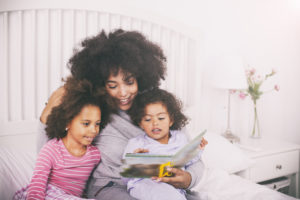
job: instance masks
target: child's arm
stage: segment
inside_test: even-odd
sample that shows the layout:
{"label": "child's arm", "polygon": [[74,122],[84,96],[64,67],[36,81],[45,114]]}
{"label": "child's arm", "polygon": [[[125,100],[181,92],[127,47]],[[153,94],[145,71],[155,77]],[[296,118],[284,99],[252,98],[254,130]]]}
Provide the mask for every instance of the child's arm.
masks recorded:
{"label": "child's arm", "polygon": [[148,152],[148,150],[142,148],[144,145],[142,141],[137,138],[133,138],[131,139],[130,139],[123,153],[123,158],[125,158],[126,153],[141,153]]}
{"label": "child's arm", "polygon": [[29,187],[27,197],[27,199],[45,199],[46,194],[46,190],[48,182],[48,178],[52,168],[52,163],[53,157],[50,152],[53,152],[53,148],[51,148],[48,141],[48,143],[44,145],[39,154],[37,159],[34,171]]}

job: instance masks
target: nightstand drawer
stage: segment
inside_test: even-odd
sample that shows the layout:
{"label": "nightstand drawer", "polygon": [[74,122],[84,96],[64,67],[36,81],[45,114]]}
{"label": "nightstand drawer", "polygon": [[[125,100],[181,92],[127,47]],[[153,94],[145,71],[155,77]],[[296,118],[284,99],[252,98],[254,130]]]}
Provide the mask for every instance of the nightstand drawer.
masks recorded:
{"label": "nightstand drawer", "polygon": [[299,151],[289,151],[291,152],[287,152],[274,155],[270,155],[265,157],[256,158],[255,160],[256,162],[253,167],[249,168],[249,173],[250,177],[249,178],[253,181],[258,182],[275,178],[287,175],[292,174],[298,171],[299,167]]}

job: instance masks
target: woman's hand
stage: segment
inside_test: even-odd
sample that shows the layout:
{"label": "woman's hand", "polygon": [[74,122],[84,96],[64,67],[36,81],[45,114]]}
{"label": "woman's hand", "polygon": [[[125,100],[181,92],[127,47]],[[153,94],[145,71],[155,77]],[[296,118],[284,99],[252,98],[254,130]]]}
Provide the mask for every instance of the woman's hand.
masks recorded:
{"label": "woman's hand", "polygon": [[208,143],[207,139],[206,141],[205,138],[202,138],[201,142],[199,146],[199,148],[203,150]]}
{"label": "woman's hand", "polygon": [[48,116],[51,112],[53,107],[58,106],[60,104],[65,91],[65,88],[62,86],[52,93],[52,94],[48,100],[48,102],[46,104],[45,108],[44,108],[40,117],[40,121],[45,124],[46,124],[47,118]]}
{"label": "woman's hand", "polygon": [[160,182],[164,182],[174,186],[176,188],[181,188],[185,189],[188,188],[191,183],[192,178],[189,172],[187,172],[181,169],[175,168],[168,168],[168,171],[172,173],[175,176],[171,177],[160,177],[162,178],[156,177],[152,177],[152,179],[157,181]]}

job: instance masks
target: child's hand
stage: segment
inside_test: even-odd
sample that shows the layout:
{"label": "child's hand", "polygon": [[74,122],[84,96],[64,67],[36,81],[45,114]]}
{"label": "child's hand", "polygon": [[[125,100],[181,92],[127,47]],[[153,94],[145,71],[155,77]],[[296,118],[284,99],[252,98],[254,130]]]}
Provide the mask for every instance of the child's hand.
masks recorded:
{"label": "child's hand", "polygon": [[208,143],[208,141],[203,138],[202,138],[201,142],[199,146],[199,147],[202,151]]}
{"label": "child's hand", "polygon": [[135,150],[134,149],[134,153],[146,153],[150,151],[147,149],[139,148]]}

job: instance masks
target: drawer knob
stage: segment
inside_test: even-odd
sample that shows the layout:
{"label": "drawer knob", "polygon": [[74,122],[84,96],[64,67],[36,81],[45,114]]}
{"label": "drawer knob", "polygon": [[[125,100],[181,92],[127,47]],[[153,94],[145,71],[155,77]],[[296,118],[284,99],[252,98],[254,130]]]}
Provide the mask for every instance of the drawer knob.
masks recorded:
{"label": "drawer knob", "polygon": [[282,169],[282,165],[276,165],[276,169],[281,170]]}

